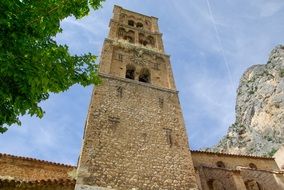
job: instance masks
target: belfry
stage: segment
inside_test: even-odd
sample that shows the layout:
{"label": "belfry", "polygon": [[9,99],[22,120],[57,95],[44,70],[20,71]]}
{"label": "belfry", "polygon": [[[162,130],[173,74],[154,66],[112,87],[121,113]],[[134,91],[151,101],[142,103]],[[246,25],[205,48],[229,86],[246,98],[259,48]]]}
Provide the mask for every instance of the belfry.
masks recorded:
{"label": "belfry", "polygon": [[169,55],[165,54],[161,34],[158,27],[158,19],[123,9],[115,5],[110,25],[109,34],[104,43],[101,56],[99,73],[102,79],[102,84],[96,87],[93,92],[86,123],[82,148],[77,173],[76,190],[111,189],[160,189],[177,189],[182,190],[197,189],[197,185],[190,151],[180,104],[172,72]]}

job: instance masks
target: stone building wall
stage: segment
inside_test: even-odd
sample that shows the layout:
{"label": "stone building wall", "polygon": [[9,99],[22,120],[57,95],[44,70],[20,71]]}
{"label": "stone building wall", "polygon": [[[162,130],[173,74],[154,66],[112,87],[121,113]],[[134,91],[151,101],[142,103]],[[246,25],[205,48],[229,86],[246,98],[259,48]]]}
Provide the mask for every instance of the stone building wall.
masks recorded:
{"label": "stone building wall", "polygon": [[193,165],[189,151],[189,147],[177,91],[175,87],[169,56],[165,55],[161,35],[158,29],[157,18],[143,15],[115,6],[113,18],[110,23],[110,33],[103,46],[100,65],[100,73],[103,83],[95,88],[89,110],[84,134],[83,145],[78,168],[76,190],[83,189],[115,189],[119,190],[134,189],[171,189],[188,190],[197,188]]}
{"label": "stone building wall", "polygon": [[76,167],[60,164],[53,163],[34,159],[14,156],[4,154],[0,154],[0,179],[17,180],[23,180],[30,181],[51,179],[73,179],[76,169]]}
{"label": "stone building wall", "polygon": [[211,167],[217,167],[217,162],[220,161],[224,162],[225,168],[233,169],[237,169],[239,167],[250,167],[250,164],[254,164],[257,168],[257,169],[266,170],[274,170],[278,171],[279,169],[274,159],[273,158],[265,157],[259,157],[255,156],[243,155],[226,154],[210,152],[196,151],[191,151],[193,161],[195,166],[205,165]]}
{"label": "stone building wall", "polygon": [[277,190],[284,189],[284,172],[280,171],[274,159],[272,158],[252,156],[240,155],[227,154],[210,152],[198,151],[191,151],[194,165],[200,189],[205,190],[219,190],[230,189],[259,190],[271,190],[269,189]]}
{"label": "stone building wall", "polygon": [[139,189],[190,189],[196,187],[192,162],[188,148],[188,140],[186,135],[177,93],[176,91],[156,88],[148,84],[123,79],[103,76],[103,84],[95,89],[89,112],[89,116],[85,134],[83,149],[80,160],[77,183],[78,187],[81,185],[86,184],[90,186],[109,187],[116,189],[130,189],[134,188]]}

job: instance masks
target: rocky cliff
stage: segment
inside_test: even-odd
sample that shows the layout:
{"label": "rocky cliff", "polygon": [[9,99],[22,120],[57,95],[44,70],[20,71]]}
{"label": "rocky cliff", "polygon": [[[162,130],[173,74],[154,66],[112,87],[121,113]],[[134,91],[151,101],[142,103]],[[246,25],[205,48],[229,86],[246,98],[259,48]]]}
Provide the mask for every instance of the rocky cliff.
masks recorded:
{"label": "rocky cliff", "polygon": [[240,82],[237,92],[236,111],[236,122],[229,127],[227,135],[213,148],[210,150],[232,153],[261,155],[272,156],[284,141],[284,46],[280,45],[273,49],[266,65],[255,65],[249,68],[242,76]]}

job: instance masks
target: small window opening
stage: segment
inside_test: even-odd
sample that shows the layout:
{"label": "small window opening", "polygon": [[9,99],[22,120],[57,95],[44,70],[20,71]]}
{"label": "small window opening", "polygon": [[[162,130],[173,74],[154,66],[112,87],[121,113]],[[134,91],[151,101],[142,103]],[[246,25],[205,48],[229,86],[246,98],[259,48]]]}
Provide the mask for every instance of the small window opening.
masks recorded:
{"label": "small window opening", "polygon": [[164,128],[166,134],[164,135],[166,135],[166,139],[167,143],[171,148],[173,144],[172,141],[173,141],[172,136],[172,129]]}
{"label": "small window opening", "polygon": [[251,163],[250,162],[249,167],[252,169],[257,169],[257,166],[255,164]]}
{"label": "small window opening", "polygon": [[139,81],[141,82],[150,83],[150,73],[148,69],[142,69],[140,74],[139,77]]}
{"label": "small window opening", "polygon": [[219,160],[216,164],[217,167],[221,168],[225,168],[225,166],[224,162],[220,161]]}
{"label": "small window opening", "polygon": [[123,87],[119,86],[118,88],[117,86],[117,96],[121,98],[123,97]]}
{"label": "small window opening", "polygon": [[126,68],[126,73],[125,78],[131,79],[134,80],[135,78],[135,67],[133,66],[129,66],[129,64]]}
{"label": "small window opening", "polygon": [[162,108],[163,108],[164,103],[164,99],[163,98],[159,98],[159,107]]}
{"label": "small window opening", "polygon": [[128,23],[129,26],[134,26],[134,21],[133,20],[129,20]]}
{"label": "small window opening", "polygon": [[118,60],[122,62],[123,60],[123,55],[122,54],[118,54]]}
{"label": "small window opening", "polygon": [[143,24],[139,22],[136,24],[137,29],[138,28],[143,28]]}

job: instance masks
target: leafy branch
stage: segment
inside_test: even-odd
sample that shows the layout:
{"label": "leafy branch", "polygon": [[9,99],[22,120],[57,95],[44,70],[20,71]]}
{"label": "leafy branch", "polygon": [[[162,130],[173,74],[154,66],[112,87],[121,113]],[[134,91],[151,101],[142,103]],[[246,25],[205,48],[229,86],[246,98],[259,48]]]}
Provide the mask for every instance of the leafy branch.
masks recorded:
{"label": "leafy branch", "polygon": [[82,55],[71,55],[66,45],[59,45],[52,39],[56,34],[62,31],[60,27],[60,21],[69,16],[73,15],[78,19],[83,17],[89,14],[90,6],[94,9],[100,8],[103,0],[69,0],[41,0],[37,1],[29,0],[14,0],[12,1],[2,1],[0,7],[0,110],[0,133],[4,133],[12,124],[21,124],[19,117],[23,115],[28,114],[32,116],[43,117],[44,112],[38,104],[42,101],[48,99],[50,93],[58,93],[66,90],[73,85],[77,83],[86,86],[92,84],[100,84],[100,79],[98,76],[98,68],[95,63],[97,57],[89,53]]}

